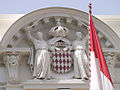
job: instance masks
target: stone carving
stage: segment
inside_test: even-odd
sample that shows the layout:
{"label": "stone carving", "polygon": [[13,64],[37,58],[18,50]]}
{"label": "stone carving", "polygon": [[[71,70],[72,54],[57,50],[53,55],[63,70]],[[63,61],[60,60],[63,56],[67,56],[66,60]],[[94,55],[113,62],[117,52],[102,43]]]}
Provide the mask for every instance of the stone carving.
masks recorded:
{"label": "stone carving", "polygon": [[[62,27],[59,21],[58,19],[56,26],[51,28],[52,29],[48,32],[54,37],[50,39],[47,41],[47,42],[43,40],[41,32],[37,32],[36,36],[38,37],[36,38],[32,36],[30,31],[37,25],[33,23],[34,24],[25,28],[28,40],[32,42],[32,44],[30,44],[31,50],[32,48],[30,56],[32,57],[29,61],[29,65],[31,66],[31,70],[33,67],[33,77],[35,77],[37,79],[50,79],[51,77],[50,73],[51,69],[56,72],[61,74],[68,73],[71,69],[73,63],[74,69],[74,78],[78,79],[80,78],[84,79],[88,79],[88,61],[87,56],[85,51],[86,49],[86,43],[88,38],[88,34],[83,40],[82,34],[81,32],[77,32],[76,34],[77,38],[72,44],[71,41],[66,38],[64,38],[68,35],[69,31],[66,27]],[[73,54],[73,59],[72,56],[72,51],[74,51]],[[48,51],[48,50],[51,52],[50,54]],[[48,42],[48,44],[46,43]],[[49,48],[48,46],[49,44]],[[73,62],[74,60],[74,64]],[[51,64],[51,68],[50,66]]]}
{"label": "stone carving", "polygon": [[[52,63],[51,61],[52,68],[53,70],[59,73],[63,73],[61,74],[69,72],[71,69],[72,64],[71,49],[70,47],[66,47],[64,46],[65,44],[63,46],[63,43],[64,43],[68,44],[66,42],[59,42],[59,41],[56,43],[62,43],[60,44],[55,45],[57,46],[52,46],[50,49],[50,50],[52,54],[51,57],[52,55],[51,59]],[[62,41],[62,40],[63,39],[59,40]]]}
{"label": "stone carving", "polygon": [[47,42],[43,40],[42,36],[43,36],[42,32],[37,32],[37,38],[33,37],[30,32],[30,31],[32,28],[32,26],[30,26],[26,28],[27,34],[28,39],[32,42],[34,46],[32,47],[34,47],[34,51],[36,52],[32,53],[32,55],[35,54],[35,56],[33,59],[32,57],[30,63],[33,67],[34,65],[33,73],[33,77],[35,77],[37,79],[50,79],[50,55],[48,51],[48,46]]}
{"label": "stone carving", "polygon": [[17,84],[19,82],[18,75],[18,69],[19,63],[18,63],[20,59],[20,56],[18,54],[8,53],[10,54],[5,54],[3,57],[4,64],[6,65],[8,72],[9,78],[9,82],[12,84]]}
{"label": "stone carving", "polygon": [[56,26],[51,28],[51,30],[49,32],[50,35],[56,37],[64,37],[68,35],[69,34],[69,30],[65,27],[62,27],[60,21],[60,19],[57,20],[57,25]]}
{"label": "stone carving", "polygon": [[118,55],[111,52],[107,53],[109,52],[105,53],[104,54],[108,68],[111,75],[113,82],[115,79],[114,75],[115,71],[114,69],[115,67],[117,56]]}
{"label": "stone carving", "polygon": [[106,61],[108,66],[113,64],[114,63],[113,60],[116,61],[113,59],[117,56],[111,53],[106,53],[108,54],[104,54]]}
{"label": "stone carving", "polygon": [[80,32],[76,32],[76,36],[77,36],[76,40],[73,42],[74,56],[74,74],[75,72],[74,78],[77,78],[88,79],[88,64],[89,64],[85,50],[86,50],[86,43],[88,38],[88,34],[83,40],[82,37],[82,33]]}
{"label": "stone carving", "polygon": [[50,50],[52,54],[51,61],[52,61],[51,64],[52,67],[51,68],[55,71],[62,74],[69,72],[71,69],[72,63],[71,48],[72,50],[71,46],[71,42],[67,39],[63,37],[66,37],[67,36],[69,32],[67,28],[66,27],[62,27],[59,21],[59,20],[58,18],[57,26],[51,28],[51,29],[49,33],[53,36],[54,36],[52,39],[48,40],[48,42],[50,46],[49,50]]}
{"label": "stone carving", "polygon": [[[82,34],[81,32],[77,32],[76,34],[77,38],[72,44],[71,46],[71,42],[67,39],[63,37],[66,37],[67,36],[69,32],[67,28],[66,29],[64,32],[64,27],[61,26],[59,20],[57,23],[57,26],[53,27],[50,31],[50,32],[54,37],[48,41],[49,45],[51,45],[51,48],[50,48],[52,52],[52,60],[53,70],[58,71],[56,72],[62,73],[62,74],[67,72],[70,71],[71,65],[72,67],[72,63],[74,60],[73,66],[74,64],[74,78],[78,79],[83,78],[81,79],[86,79],[87,81],[88,77],[88,74],[89,70],[88,66],[89,64],[86,52],[85,53],[86,47],[86,43],[88,38],[88,34],[83,40]],[[71,62],[64,65],[63,63],[67,62],[67,61],[66,60],[67,60],[69,60],[68,62]],[[72,60],[71,56],[72,58],[72,51],[74,51],[73,54],[73,60]],[[67,57],[69,58],[64,59],[66,54],[68,55]],[[69,51],[70,52],[65,52],[65,49]],[[61,35],[60,33],[65,33]],[[66,46],[65,44],[66,42]],[[64,57],[63,55],[64,53]],[[67,71],[66,69],[67,67]],[[69,56],[71,57],[68,57]]]}

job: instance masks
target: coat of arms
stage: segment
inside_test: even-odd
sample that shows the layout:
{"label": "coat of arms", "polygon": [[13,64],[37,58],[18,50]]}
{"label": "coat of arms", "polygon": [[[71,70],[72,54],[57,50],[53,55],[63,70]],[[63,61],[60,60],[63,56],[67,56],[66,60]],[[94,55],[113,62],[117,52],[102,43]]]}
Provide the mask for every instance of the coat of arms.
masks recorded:
{"label": "coat of arms", "polygon": [[71,46],[70,48],[71,44],[70,41],[68,39],[64,38],[69,32],[69,30],[67,28],[59,26],[60,23],[59,22],[57,23],[58,25],[54,27],[50,30],[50,34],[55,37],[53,37],[53,38],[49,40],[49,44],[54,48],[50,51],[52,51],[51,54],[52,52],[51,58],[52,62],[51,60],[51,66],[54,71],[59,73],[63,73],[61,74],[69,72],[71,69],[72,64],[71,51]]}
{"label": "coat of arms", "polygon": [[60,73],[66,73],[70,71],[71,70],[72,62],[71,54],[71,50],[69,48],[66,50],[62,49],[56,50],[58,49],[54,49],[52,53],[52,69],[57,72]]}

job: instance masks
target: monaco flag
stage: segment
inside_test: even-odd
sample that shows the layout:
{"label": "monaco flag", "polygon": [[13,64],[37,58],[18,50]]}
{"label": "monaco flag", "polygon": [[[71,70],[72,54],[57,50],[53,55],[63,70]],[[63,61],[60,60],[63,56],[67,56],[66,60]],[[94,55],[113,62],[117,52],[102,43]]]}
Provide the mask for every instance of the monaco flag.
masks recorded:
{"label": "monaco flag", "polygon": [[101,46],[100,45],[100,44],[95,28],[92,18],[91,11],[91,4],[89,4],[90,11],[89,12],[89,28],[90,26],[89,31],[89,37],[90,35],[89,41],[90,39],[89,43],[90,47],[89,50],[90,48],[90,53],[88,54],[90,54],[89,58],[90,62],[90,66],[89,64],[90,68],[90,90],[113,90],[113,85],[109,71],[104,57]]}

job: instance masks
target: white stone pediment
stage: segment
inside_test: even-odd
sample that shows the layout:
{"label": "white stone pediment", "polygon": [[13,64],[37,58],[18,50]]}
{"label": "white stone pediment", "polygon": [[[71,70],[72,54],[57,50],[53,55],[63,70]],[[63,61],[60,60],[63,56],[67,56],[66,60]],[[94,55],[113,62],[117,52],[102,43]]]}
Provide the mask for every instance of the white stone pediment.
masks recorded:
{"label": "white stone pediment", "polygon": [[[18,64],[18,66],[16,66],[18,70],[18,75],[19,83],[21,83],[21,85],[20,89],[18,90],[22,90],[21,86],[26,90],[35,90],[47,87],[47,89],[52,88],[77,88],[78,90],[83,89],[88,89],[88,83],[87,79],[86,81],[78,80],[81,78],[75,79],[73,79],[74,74],[73,66],[70,73],[69,72],[64,74],[62,74],[54,72],[52,73],[53,77],[51,80],[33,80],[34,77],[32,75],[33,65],[34,63],[28,65],[28,60],[30,59],[34,61],[35,59],[36,58],[32,59],[35,55],[35,54],[37,50],[39,54],[42,50],[48,54],[45,58],[51,53],[48,49],[46,43],[45,43],[46,47],[39,46],[41,42],[40,43],[36,42],[38,47],[37,49],[34,49],[33,45],[30,44],[26,37],[27,37],[25,29],[25,27],[30,27],[31,29],[31,36],[35,38],[37,37],[37,32],[42,32],[44,41],[41,41],[43,42],[47,42],[48,46],[54,45],[59,42],[64,42],[68,45],[71,45],[74,40],[76,40],[76,36],[75,34],[76,32],[80,32],[83,34],[83,38],[87,35],[88,31],[88,14],[84,12],[73,9],[67,8],[58,7],[54,8],[41,9],[34,12],[32,12],[24,16],[14,23],[8,30],[8,31],[3,38],[1,43],[1,47],[0,52],[2,58],[3,54],[7,54],[11,55],[13,54],[17,54],[21,55],[21,59]],[[108,63],[113,76],[112,78],[118,82],[120,82],[120,78],[115,78],[116,73],[113,72],[115,69],[114,67],[119,60],[120,50],[119,51],[120,45],[120,40],[116,34],[114,33],[112,29],[98,19],[94,17],[93,16],[96,27],[97,32],[100,39],[101,45],[105,53],[107,59],[106,60],[110,59]],[[51,28],[56,26],[56,22],[59,17],[61,24],[62,27],[65,27],[70,31],[69,34],[63,35],[57,35],[60,37],[51,37],[49,34],[49,30],[50,32]],[[4,77],[6,82],[8,81],[9,76],[7,71],[5,65],[4,65],[0,63],[0,72],[4,72],[6,74],[1,74],[0,81],[2,80],[1,77]],[[8,88],[7,90],[10,88],[6,84],[5,88]],[[16,88],[20,85],[16,84]],[[59,80],[54,80],[53,78],[57,79]],[[14,88],[14,85],[10,85],[13,87]],[[117,68],[118,68],[118,63],[117,64]],[[118,75],[120,73],[118,72],[117,72]],[[11,90],[16,90],[14,89],[10,89]],[[9,61],[9,60],[10,59],[6,60]],[[111,64],[109,64],[110,61]],[[73,62],[72,65],[74,65]],[[14,75],[11,76],[14,77]]]}
{"label": "white stone pediment", "polygon": [[[88,14],[84,12],[73,9],[60,7],[55,7],[53,8],[41,9],[26,15],[14,23],[8,30],[8,31],[3,38],[1,44],[2,47],[12,47],[10,46],[14,47],[16,43],[16,47],[21,41],[21,40],[23,41],[25,40],[24,33],[24,29],[23,31],[24,26],[29,25],[34,22],[34,21],[39,20],[39,25],[42,29],[46,29],[43,31],[49,31],[51,27],[55,26],[56,24],[56,17],[60,17],[62,22],[61,24],[66,27],[66,26],[70,28],[71,27],[72,32],[70,34],[77,30],[77,31],[84,26],[88,28]],[[112,29],[108,27],[105,23],[102,22],[98,19],[94,17],[93,16],[95,24],[95,25],[99,35],[99,32],[101,37],[101,33],[103,37],[100,38],[103,39],[104,43],[106,43],[105,47],[111,47],[111,42],[113,46],[113,47],[118,48],[118,47],[120,48],[118,45],[120,42],[119,38],[117,36]],[[49,27],[49,29],[43,28],[42,27],[44,26]],[[47,40],[50,38],[47,36],[45,36],[49,38],[45,39]],[[39,30],[39,28],[36,29]],[[84,29],[83,32],[85,31]],[[73,14],[74,12],[74,16]],[[41,29],[40,31],[42,31]],[[70,37],[69,35],[68,37]],[[74,37],[73,35],[72,37]],[[103,44],[102,46],[104,46]]]}

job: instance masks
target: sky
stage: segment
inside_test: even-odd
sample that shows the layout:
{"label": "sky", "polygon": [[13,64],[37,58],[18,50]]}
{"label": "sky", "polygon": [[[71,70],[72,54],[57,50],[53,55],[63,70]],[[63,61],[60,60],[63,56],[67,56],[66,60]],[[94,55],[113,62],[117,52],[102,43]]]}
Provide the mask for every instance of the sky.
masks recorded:
{"label": "sky", "polygon": [[65,7],[77,9],[85,12],[88,12],[89,8],[88,7],[89,2],[93,3],[92,4],[92,13],[95,15],[120,15],[120,0],[0,0],[0,14],[26,14],[35,10],[48,7]]}

